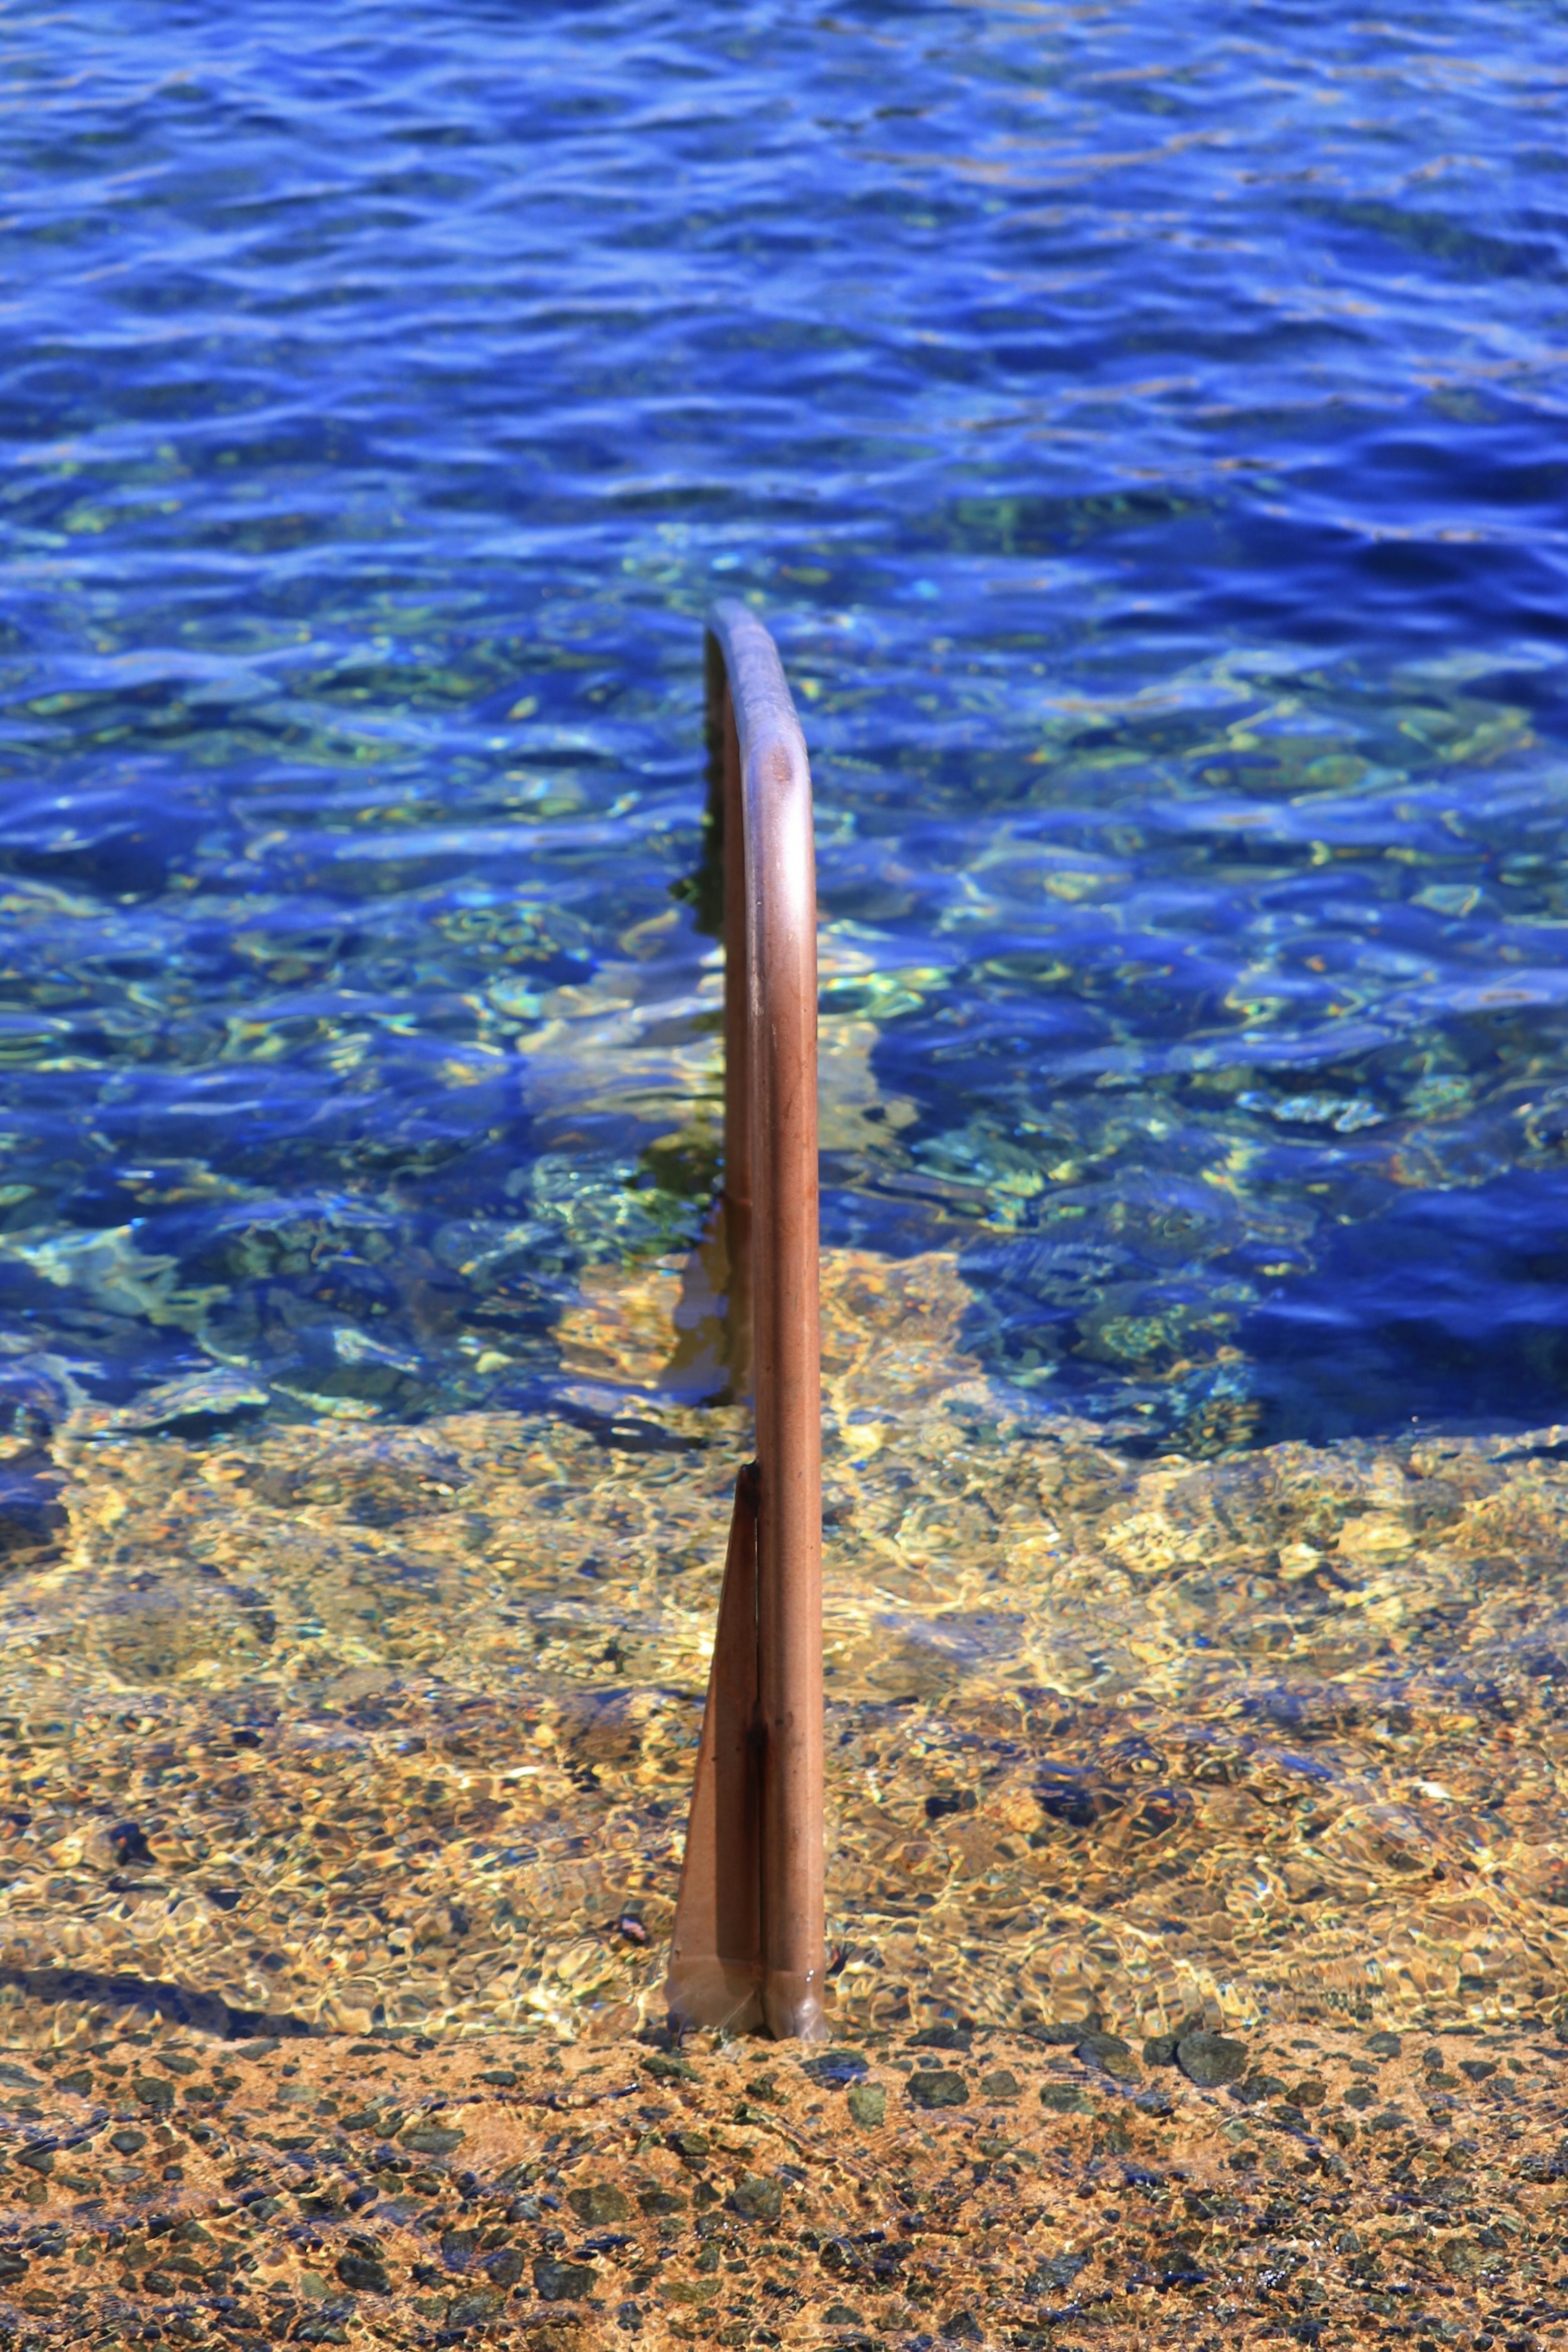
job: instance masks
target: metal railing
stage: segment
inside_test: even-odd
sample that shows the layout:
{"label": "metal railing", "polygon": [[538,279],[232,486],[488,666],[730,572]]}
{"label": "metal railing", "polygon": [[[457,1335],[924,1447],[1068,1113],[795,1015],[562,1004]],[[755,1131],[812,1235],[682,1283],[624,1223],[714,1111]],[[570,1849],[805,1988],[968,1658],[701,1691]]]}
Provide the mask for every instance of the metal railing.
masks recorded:
{"label": "metal railing", "polygon": [[731,1383],[742,1394],[749,1368],[755,1398],[756,1460],[739,1475],[665,1997],[677,2026],[764,2027],[776,2037],[822,2038],[825,1981],[816,887],[811,784],[805,746],[774,644],[745,605],[727,601],[714,608],[707,640],[712,807],[721,839],[725,964],[725,1136],[723,1192]]}

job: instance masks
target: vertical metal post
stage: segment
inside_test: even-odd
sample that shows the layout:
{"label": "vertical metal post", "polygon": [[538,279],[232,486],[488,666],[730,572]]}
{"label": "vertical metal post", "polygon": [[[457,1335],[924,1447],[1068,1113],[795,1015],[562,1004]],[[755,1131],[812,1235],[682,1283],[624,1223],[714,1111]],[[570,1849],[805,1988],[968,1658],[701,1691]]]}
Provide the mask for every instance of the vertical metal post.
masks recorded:
{"label": "vertical metal post", "polygon": [[726,1220],[731,1270],[731,1322],[750,1307],[758,1460],[739,1482],[666,1991],[676,2023],[765,2027],[777,2037],[821,2038],[825,2022],[816,898],[810,778],[803,738],[772,638],[745,606],[718,606],[710,627],[710,692],[720,688],[726,946]]}
{"label": "vertical metal post", "polygon": [[708,635],[710,694],[717,697],[716,724],[721,775],[725,965],[724,1034],[725,1056],[723,1219],[727,1272],[726,1352],[731,1398],[743,1399],[750,1390],[752,1362],[753,1311],[752,1254],[752,1179],[750,1015],[745,978],[748,969],[748,916],[745,853],[745,823],[739,736],[726,667],[717,637]]}

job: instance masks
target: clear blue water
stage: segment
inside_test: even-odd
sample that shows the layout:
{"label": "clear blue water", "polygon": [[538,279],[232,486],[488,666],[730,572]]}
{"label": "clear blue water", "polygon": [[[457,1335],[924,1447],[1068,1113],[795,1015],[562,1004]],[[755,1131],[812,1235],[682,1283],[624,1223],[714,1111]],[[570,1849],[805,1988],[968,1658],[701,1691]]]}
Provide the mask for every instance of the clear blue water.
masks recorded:
{"label": "clear blue water", "polygon": [[1568,26],[1557,8],[1465,0],[1368,16],[1300,5],[115,5],[5,10],[3,658],[0,1366],[12,1398],[50,1414],[72,1392],[118,1404],[217,1369],[215,1408],[405,1416],[552,1395],[559,1312],[584,1263],[677,1246],[700,1225],[700,1152],[650,1149],[690,1128],[703,939],[676,887],[700,856],[701,611],[716,591],[756,597],[784,646],[815,756],[832,1011],[875,1022],[870,1067],[891,1113],[827,1159],[826,1238],[961,1254],[983,1356],[1042,1403],[1198,1448],[1433,1419],[1497,1424],[1568,1417]]}

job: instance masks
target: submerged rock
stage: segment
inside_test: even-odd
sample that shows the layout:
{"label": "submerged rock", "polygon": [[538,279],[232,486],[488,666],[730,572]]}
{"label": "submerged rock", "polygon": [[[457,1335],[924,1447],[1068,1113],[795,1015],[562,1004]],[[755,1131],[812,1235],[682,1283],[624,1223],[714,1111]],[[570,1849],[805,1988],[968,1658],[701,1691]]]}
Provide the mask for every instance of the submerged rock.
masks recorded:
{"label": "submerged rock", "polygon": [[1129,2043],[1115,2034],[1096,2032],[1088,2035],[1078,2044],[1079,2055],[1088,2063],[1094,2064],[1117,2080],[1134,2081],[1141,2079],[1141,2067]]}
{"label": "submerged rock", "polygon": [[963,2075],[952,2071],[918,2072],[910,2077],[907,2084],[908,2097],[916,2105],[928,2110],[960,2106],[968,2103],[968,2086]]}
{"label": "submerged rock", "polygon": [[1187,2077],[1201,2088],[1217,2087],[1241,2079],[1247,2069],[1249,2053],[1242,2042],[1203,2030],[1184,2035],[1177,2046],[1177,2062]]}
{"label": "submerged rock", "polygon": [[850,2087],[847,2096],[848,2111],[853,2120],[863,2128],[879,2129],[886,2120],[887,2091],[881,2083],[856,2083]]}

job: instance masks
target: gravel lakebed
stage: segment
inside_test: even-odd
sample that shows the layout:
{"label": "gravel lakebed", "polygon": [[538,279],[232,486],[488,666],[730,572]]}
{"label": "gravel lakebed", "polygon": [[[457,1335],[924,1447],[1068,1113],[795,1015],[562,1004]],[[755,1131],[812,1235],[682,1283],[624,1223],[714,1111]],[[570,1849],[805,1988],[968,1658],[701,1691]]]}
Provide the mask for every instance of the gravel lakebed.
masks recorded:
{"label": "gravel lakebed", "polygon": [[528,2343],[542,2352],[640,2342],[1130,2347],[1148,2343],[1527,2347],[1568,2318],[1563,2182],[1568,2181],[1568,2049],[1541,2019],[1495,2032],[1398,2034],[1355,2023],[1241,2037],[1202,2026],[1140,2043],[1079,2021],[1016,2032],[943,2021],[836,2041],[824,2051],[700,2035],[678,2052],[647,2042],[554,2043],[537,2035],[461,2043],[282,2033],[239,2043],[145,2026],[13,2049],[0,2071],[5,2132],[0,2186],[0,2337],[21,2346]]}

